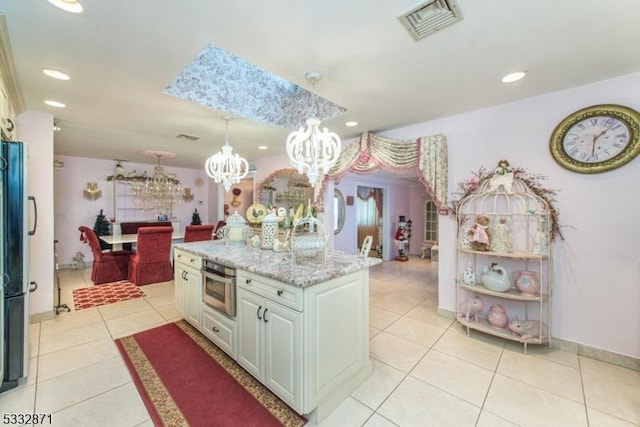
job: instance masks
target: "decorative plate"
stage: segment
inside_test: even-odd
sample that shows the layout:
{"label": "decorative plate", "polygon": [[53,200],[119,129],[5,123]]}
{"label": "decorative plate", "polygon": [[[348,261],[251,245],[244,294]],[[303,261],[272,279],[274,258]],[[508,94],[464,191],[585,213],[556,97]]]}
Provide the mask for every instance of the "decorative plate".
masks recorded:
{"label": "decorative plate", "polygon": [[259,224],[266,215],[268,213],[268,209],[263,205],[258,203],[252,205],[247,209],[246,216],[248,221],[253,224]]}

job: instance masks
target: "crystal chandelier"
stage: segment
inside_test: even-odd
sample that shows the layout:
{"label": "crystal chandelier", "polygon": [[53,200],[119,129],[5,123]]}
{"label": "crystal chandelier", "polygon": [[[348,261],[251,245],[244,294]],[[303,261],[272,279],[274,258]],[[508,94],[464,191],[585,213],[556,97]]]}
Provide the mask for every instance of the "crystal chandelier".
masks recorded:
{"label": "crystal chandelier", "polygon": [[232,154],[233,149],[229,143],[229,122],[233,119],[228,116],[221,117],[226,123],[226,130],[225,143],[220,151],[208,158],[205,163],[205,171],[209,177],[213,179],[215,183],[222,183],[227,193],[232,185],[240,182],[248,173],[248,161],[237,154]]}
{"label": "crystal chandelier", "polygon": [[[296,131],[291,132],[288,136],[286,142],[286,151],[292,165],[297,168],[298,172],[302,174],[306,174],[312,187],[314,187],[320,176],[327,174],[329,170],[337,161],[341,151],[341,141],[339,137],[336,133],[330,132],[325,126],[321,131],[319,127],[322,120],[314,116],[307,119],[306,124],[307,128],[301,127]],[[315,87],[320,78],[320,74],[316,72],[307,72],[304,77]]]}
{"label": "crystal chandelier", "polygon": [[157,158],[157,165],[155,166],[153,176],[133,184],[132,193],[135,203],[142,206],[145,210],[150,210],[159,215],[166,214],[171,216],[173,205],[182,203],[183,199],[183,189],[178,180],[165,174],[163,168],[160,164],[161,157],[171,157],[174,153],[148,152]]}

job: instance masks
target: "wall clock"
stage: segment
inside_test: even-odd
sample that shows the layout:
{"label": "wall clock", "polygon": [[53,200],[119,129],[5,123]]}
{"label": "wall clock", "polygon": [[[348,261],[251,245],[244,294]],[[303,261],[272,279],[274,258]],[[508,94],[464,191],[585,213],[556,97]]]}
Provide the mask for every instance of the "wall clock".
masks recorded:
{"label": "wall clock", "polygon": [[550,151],[557,163],[570,170],[581,173],[599,173],[615,169],[633,160],[640,152],[640,113],[625,106],[609,104],[603,104],[589,107],[576,111],[559,123],[552,133],[550,143]]}

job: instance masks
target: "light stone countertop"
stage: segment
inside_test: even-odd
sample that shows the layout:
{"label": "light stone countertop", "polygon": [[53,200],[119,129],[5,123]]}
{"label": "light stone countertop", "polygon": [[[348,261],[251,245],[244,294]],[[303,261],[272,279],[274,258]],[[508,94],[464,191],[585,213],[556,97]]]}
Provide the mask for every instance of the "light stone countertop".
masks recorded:
{"label": "light stone countertop", "polygon": [[255,248],[244,245],[227,245],[221,240],[214,240],[177,244],[174,247],[203,257],[230,267],[234,267],[299,287],[305,287],[319,283],[373,266],[382,262],[381,258],[365,258],[359,255],[338,251],[330,250],[324,263],[320,264],[304,263],[293,264],[291,252],[277,252]]}

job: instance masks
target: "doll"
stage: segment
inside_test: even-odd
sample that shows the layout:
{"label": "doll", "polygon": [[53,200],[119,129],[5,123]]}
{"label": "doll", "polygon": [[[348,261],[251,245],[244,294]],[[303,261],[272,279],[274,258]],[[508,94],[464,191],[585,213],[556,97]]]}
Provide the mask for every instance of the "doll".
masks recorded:
{"label": "doll", "polygon": [[498,224],[495,227],[492,234],[491,245],[491,250],[497,253],[508,253],[512,251],[512,235],[506,219],[500,219]]}
{"label": "doll", "polygon": [[489,251],[490,249],[489,225],[490,221],[489,217],[485,215],[478,215],[475,223],[470,230],[469,233],[471,236],[471,249],[479,251]]}

